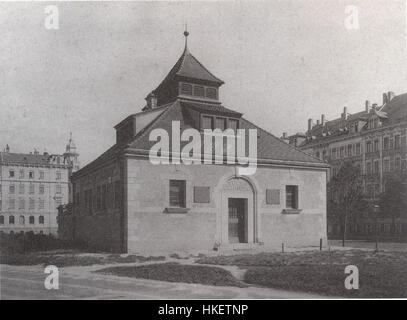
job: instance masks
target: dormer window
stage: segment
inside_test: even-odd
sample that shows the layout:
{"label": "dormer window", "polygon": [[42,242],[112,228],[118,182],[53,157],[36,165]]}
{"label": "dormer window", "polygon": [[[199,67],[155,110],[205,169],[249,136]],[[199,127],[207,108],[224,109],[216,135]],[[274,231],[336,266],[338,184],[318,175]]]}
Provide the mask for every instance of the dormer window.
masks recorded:
{"label": "dormer window", "polygon": [[200,97],[204,97],[204,87],[202,86],[195,85],[194,88],[194,96]]}
{"label": "dormer window", "polygon": [[206,89],[206,97],[212,99],[216,99],[217,101],[218,97],[217,94],[217,90],[216,88],[208,87]]}
{"label": "dormer window", "polygon": [[209,116],[203,116],[202,119],[202,129],[212,129],[213,125],[212,123],[213,121],[213,117]]}
{"label": "dormer window", "polygon": [[224,131],[226,127],[225,121],[226,123],[226,118],[220,117],[216,117],[215,124],[215,129],[222,129],[220,130]]}
{"label": "dormer window", "polygon": [[239,120],[235,118],[231,118],[219,116],[203,115],[202,116],[201,130],[208,129],[213,129],[211,130],[219,129],[223,131],[227,129],[231,129],[236,133],[237,130],[239,126]]}
{"label": "dormer window", "polygon": [[184,95],[192,95],[192,85],[187,83],[182,83],[181,86],[181,94]]}
{"label": "dormer window", "polygon": [[218,100],[218,88],[214,87],[209,87],[209,86],[180,82],[180,85],[179,94],[185,96],[193,96],[205,99]]}
{"label": "dormer window", "polygon": [[238,120],[236,119],[229,119],[229,126],[228,126],[229,128],[234,130],[235,134],[237,132],[238,126]]}

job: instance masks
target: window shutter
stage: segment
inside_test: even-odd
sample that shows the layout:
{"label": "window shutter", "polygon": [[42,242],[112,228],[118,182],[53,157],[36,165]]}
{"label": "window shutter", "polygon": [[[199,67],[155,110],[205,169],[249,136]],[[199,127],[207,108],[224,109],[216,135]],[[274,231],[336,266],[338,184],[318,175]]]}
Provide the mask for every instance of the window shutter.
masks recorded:
{"label": "window shutter", "polygon": [[194,189],[194,202],[197,203],[210,203],[210,187],[203,187],[195,186]]}
{"label": "window shutter", "polygon": [[266,192],[266,204],[276,204],[276,205],[280,204],[280,190],[278,189],[267,189]]}

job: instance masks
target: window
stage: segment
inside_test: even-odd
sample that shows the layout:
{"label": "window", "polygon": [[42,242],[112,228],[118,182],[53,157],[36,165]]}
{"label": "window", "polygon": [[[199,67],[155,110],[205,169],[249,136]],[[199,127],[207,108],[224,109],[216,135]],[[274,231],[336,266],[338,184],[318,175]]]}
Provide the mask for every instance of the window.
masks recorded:
{"label": "window", "polygon": [[385,137],[383,140],[383,148],[384,150],[388,150],[389,148],[389,137]]}
{"label": "window", "polygon": [[14,170],[10,170],[9,173],[9,177],[12,178],[16,175],[15,174]]}
{"label": "window", "polygon": [[39,174],[39,179],[42,180],[44,179],[44,171],[40,171]]}
{"label": "window", "polygon": [[44,216],[40,215],[39,218],[39,224],[44,224]]}
{"label": "window", "polygon": [[202,119],[202,129],[212,129],[213,125],[213,118],[209,116],[203,116]]}
{"label": "window", "polygon": [[343,158],[344,156],[344,152],[345,148],[343,146],[341,147],[340,148],[340,158]]}
{"label": "window", "polygon": [[209,87],[207,88],[206,89],[206,97],[212,99],[217,99],[217,90],[218,89]]}
{"label": "window", "polygon": [[44,185],[39,185],[39,194],[44,194],[44,189],[45,191]]}
{"label": "window", "polygon": [[372,164],[371,162],[367,162],[366,165],[366,173],[367,175],[371,175],[372,173]]}
{"label": "window", "polygon": [[236,134],[238,127],[238,120],[236,119],[229,119],[228,122],[228,128],[233,129]]}
{"label": "window", "polygon": [[4,224],[4,216],[2,215],[0,215],[0,224]]}
{"label": "window", "polygon": [[336,158],[336,154],[337,150],[336,148],[332,148],[331,153],[332,158],[335,159]]}
{"label": "window", "polygon": [[315,155],[316,158],[320,158],[320,153],[317,151]]}
{"label": "window", "polygon": [[29,192],[30,194],[34,194],[35,190],[33,189],[35,189],[35,185],[32,183],[30,183],[29,188]]}
{"label": "window", "polygon": [[194,88],[194,96],[203,97],[204,97],[204,88],[203,86],[199,86],[195,85]]}
{"label": "window", "polygon": [[266,192],[266,204],[277,205],[281,204],[280,203],[280,190],[278,189],[267,189]]}
{"label": "window", "polygon": [[34,172],[33,171],[29,171],[29,179],[34,179]]}
{"label": "window", "polygon": [[383,168],[384,172],[389,172],[390,170],[390,160],[388,159],[384,159],[383,164],[384,167]]}
{"label": "window", "polygon": [[121,185],[120,181],[115,181],[114,195],[115,201],[115,208],[120,208],[121,200]]}
{"label": "window", "polygon": [[373,151],[375,152],[379,150],[379,140],[374,140],[374,150]]}
{"label": "window", "polygon": [[394,138],[394,148],[398,149],[399,147],[400,149],[400,135],[398,134],[399,135],[395,135]]}
{"label": "window", "polygon": [[61,193],[62,189],[61,185],[59,184],[57,184],[56,187],[56,193],[59,194]]}
{"label": "window", "polygon": [[15,208],[15,199],[10,198],[8,201],[9,207],[10,210],[14,210]]}
{"label": "window", "polygon": [[101,200],[102,202],[101,207],[102,205],[102,210],[105,210],[106,209],[107,195],[107,185],[103,185],[102,188],[102,198]]}
{"label": "window", "polygon": [[226,127],[225,123],[226,119],[225,118],[217,117],[216,116],[215,123],[215,129],[222,129],[220,130],[224,131]]}
{"label": "window", "polygon": [[13,215],[12,215],[10,216],[9,217],[9,224],[14,224],[15,223],[15,219]]}
{"label": "window", "polygon": [[56,198],[55,201],[55,207],[58,208],[62,205],[62,199],[60,198]]}
{"label": "window", "polygon": [[25,188],[24,184],[20,184],[19,187],[19,194],[24,194],[25,192]]}
{"label": "window", "polygon": [[367,141],[369,142],[366,142],[366,153],[371,153],[372,151],[372,145],[371,141]]}
{"label": "window", "polygon": [[376,129],[379,125],[379,119],[377,118],[375,118],[373,122],[374,129],[375,127]]}
{"label": "window", "polygon": [[44,209],[45,205],[45,203],[44,199],[39,199],[39,209]]}
{"label": "window", "polygon": [[101,188],[99,185],[97,188],[97,195],[96,193],[97,199],[97,209],[100,210],[101,208]]}
{"label": "window", "polygon": [[20,225],[24,225],[25,223],[25,217],[22,215],[20,215],[19,218],[19,223]]}
{"label": "window", "polygon": [[353,147],[350,143],[347,148],[348,148],[348,155],[349,157],[352,156],[352,149]]}
{"label": "window", "polygon": [[375,174],[379,173],[379,161],[377,160],[378,161],[374,161],[374,173],[377,173]]}
{"label": "window", "polygon": [[191,97],[192,93],[192,85],[187,83],[182,83],[181,86],[181,94],[184,95],[190,95]]}
{"label": "window", "polygon": [[357,143],[356,146],[356,155],[360,155],[361,153],[361,147],[360,143]]}
{"label": "window", "polygon": [[61,180],[61,172],[57,171],[56,174],[56,180]]}
{"label": "window", "polygon": [[22,168],[19,172],[19,177],[20,179],[24,179],[24,171]]}
{"label": "window", "polygon": [[298,186],[292,185],[287,185],[286,188],[286,208],[293,209],[298,209]]}
{"label": "window", "polygon": [[400,157],[396,157],[395,160],[395,168],[396,170],[400,170],[401,166],[401,161]]}
{"label": "window", "polygon": [[35,221],[34,216],[29,216],[29,224],[34,224]]}
{"label": "window", "polygon": [[29,208],[30,210],[34,210],[35,208],[35,203],[34,199],[30,198],[29,201]]}
{"label": "window", "polygon": [[19,209],[21,210],[25,209],[25,200],[23,199],[19,199]]}
{"label": "window", "polygon": [[367,184],[367,194],[369,197],[373,197],[374,190],[373,185],[369,184],[368,186]]}
{"label": "window", "polygon": [[185,208],[186,206],[186,181],[184,180],[170,180],[169,185],[169,200],[170,206],[175,207],[180,207]]}
{"label": "window", "polygon": [[15,194],[15,186],[14,185],[10,185],[9,188],[9,194]]}

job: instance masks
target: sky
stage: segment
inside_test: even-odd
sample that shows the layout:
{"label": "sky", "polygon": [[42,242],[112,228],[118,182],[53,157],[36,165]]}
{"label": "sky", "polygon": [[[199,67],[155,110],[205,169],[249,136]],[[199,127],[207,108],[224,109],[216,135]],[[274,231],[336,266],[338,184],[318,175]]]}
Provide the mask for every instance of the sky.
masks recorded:
{"label": "sky", "polygon": [[[308,118],[319,119],[323,112],[329,120],[340,116],[345,105],[351,114],[364,109],[365,100],[381,103],[383,92],[392,91],[399,94],[407,92],[406,5],[404,0],[351,0],[347,1],[331,0],[278,0],[250,2],[235,1],[223,2],[66,2],[40,3],[30,2],[0,3],[0,149],[9,144],[11,152],[30,152],[35,148],[41,152],[63,153],[71,130],[79,153],[82,166],[90,162],[115,143],[115,125],[130,114],[139,112],[145,104],[145,96],[158,85],[181,55],[184,47],[184,23],[188,22],[188,45],[190,52],[215,75],[226,82],[220,89],[220,99],[225,106],[243,113],[244,117],[277,136],[286,131],[290,134],[306,130]],[[45,7],[50,4],[57,5],[59,16],[59,29],[45,29]],[[350,14],[344,10],[349,4],[357,8],[359,29],[347,29],[345,21]]]}

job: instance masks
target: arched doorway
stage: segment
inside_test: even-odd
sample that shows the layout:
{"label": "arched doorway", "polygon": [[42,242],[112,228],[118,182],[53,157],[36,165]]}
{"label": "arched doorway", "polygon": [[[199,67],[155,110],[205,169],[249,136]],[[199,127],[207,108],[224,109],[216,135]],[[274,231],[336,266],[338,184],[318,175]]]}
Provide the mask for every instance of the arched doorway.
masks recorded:
{"label": "arched doorway", "polygon": [[221,193],[221,243],[237,247],[243,246],[257,242],[257,227],[256,204],[256,197],[255,190],[250,182],[246,178],[238,177],[234,177],[224,182]]}

